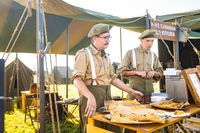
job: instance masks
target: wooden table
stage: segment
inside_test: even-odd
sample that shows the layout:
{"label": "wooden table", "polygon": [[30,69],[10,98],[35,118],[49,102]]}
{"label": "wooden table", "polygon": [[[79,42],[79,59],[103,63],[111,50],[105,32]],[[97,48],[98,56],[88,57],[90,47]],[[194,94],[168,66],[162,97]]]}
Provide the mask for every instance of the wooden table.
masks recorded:
{"label": "wooden table", "polygon": [[[26,95],[30,95],[30,91],[29,90],[27,91],[21,91],[21,98],[22,108],[22,112],[25,112],[26,104]],[[50,93],[47,91],[45,91],[45,95],[46,94]],[[53,92],[49,92],[51,93],[53,93]]]}
{"label": "wooden table", "polygon": [[[172,126],[176,123],[179,122],[185,118],[186,117],[182,117],[174,118],[170,117],[168,121],[164,124],[155,123],[151,124],[138,125],[130,124],[120,124],[111,122],[108,120],[104,118],[103,119],[103,114],[97,113],[96,114],[96,115],[92,117],[88,118],[88,124],[95,125],[95,121],[99,121],[113,125],[117,126],[123,129],[122,131],[124,131],[124,129],[128,129],[134,131],[136,131],[138,133],[147,133],[156,131],[161,129],[165,127]],[[190,113],[192,115],[196,115],[194,114],[200,113],[200,107],[197,106],[193,104],[191,105],[185,110],[183,110],[187,113]]]}

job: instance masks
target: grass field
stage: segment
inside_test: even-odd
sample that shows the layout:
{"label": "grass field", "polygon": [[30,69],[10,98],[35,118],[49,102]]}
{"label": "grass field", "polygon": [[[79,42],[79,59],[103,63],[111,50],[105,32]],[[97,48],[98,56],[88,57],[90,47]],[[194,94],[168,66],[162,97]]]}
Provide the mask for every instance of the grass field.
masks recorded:
{"label": "grass field", "polygon": [[[25,114],[19,109],[16,108],[16,104],[15,103],[15,108],[13,112],[9,112],[5,113],[5,133],[35,133],[39,128],[39,124],[38,122],[34,122],[35,129],[31,124],[30,118],[28,118],[26,124],[24,121]],[[65,120],[61,121],[61,132],[66,132],[75,133],[79,132],[79,123],[73,123],[70,121],[64,124],[64,121]],[[70,85],[68,86],[69,92],[69,97],[67,98],[78,98],[79,96],[78,91],[74,85]],[[112,96],[122,97],[122,95],[122,93],[125,98],[127,93],[123,92],[123,94],[122,91],[113,86],[111,88],[111,92]],[[66,98],[66,85],[57,85],[56,87],[58,90],[58,94],[64,98],[65,100]],[[52,132],[52,127],[51,122],[50,120],[46,122],[46,131],[48,132]],[[78,120],[79,118],[78,108],[73,114]],[[154,84],[155,91],[159,91],[159,84]],[[69,108],[70,111],[74,105],[70,105]]]}
{"label": "grass field", "polygon": [[[25,114],[15,106],[14,111],[12,112],[6,112],[5,115],[5,133],[36,133],[39,128],[39,123],[35,121],[34,122],[34,128],[31,124],[31,120],[28,116],[26,123],[24,122]],[[75,133],[79,132],[79,122],[73,123],[70,121],[69,120],[66,124],[65,122],[64,124],[65,120],[61,120],[63,121],[60,121],[60,128],[62,133],[70,132],[71,133]],[[49,119],[47,120],[46,121],[46,131],[47,133],[51,133],[53,132],[52,127],[51,120]]]}
{"label": "grass field", "polygon": [[[37,129],[39,129],[39,124],[38,122],[34,122],[35,129],[31,124],[30,118],[29,120],[28,118],[26,123],[24,123],[24,113],[23,113],[19,111],[16,111],[8,114],[7,112],[5,115],[5,133],[33,133],[37,132]],[[64,124],[63,121],[59,124],[61,125],[60,128],[62,133],[66,132],[75,133],[79,132],[79,125],[77,122],[76,124],[72,123],[69,120],[68,122]],[[47,122],[46,125],[46,132],[48,133],[53,133],[52,126],[51,122]]]}

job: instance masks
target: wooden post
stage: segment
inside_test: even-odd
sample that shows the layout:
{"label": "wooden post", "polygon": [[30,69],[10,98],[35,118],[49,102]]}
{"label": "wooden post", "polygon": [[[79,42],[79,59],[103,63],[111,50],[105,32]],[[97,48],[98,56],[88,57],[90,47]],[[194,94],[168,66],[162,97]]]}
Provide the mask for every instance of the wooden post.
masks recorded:
{"label": "wooden post", "polygon": [[[120,27],[120,60],[122,63],[122,31]],[[124,97],[124,95],[123,97],[124,93],[122,89],[122,100]],[[123,77],[121,75],[121,79],[123,82]]]}
{"label": "wooden post", "polygon": [[44,78],[44,58],[42,54],[43,54],[44,46],[44,39],[43,22],[43,13],[41,1],[43,0],[37,0],[37,4],[36,21],[36,40],[37,44],[36,44],[38,56],[38,64],[37,62],[38,68],[38,73],[39,79],[38,77],[39,82],[39,86],[40,102],[40,133],[45,133],[45,100],[44,85],[45,87]]}
{"label": "wooden post", "polygon": [[[69,32],[68,27],[67,25],[66,38],[66,98],[70,97],[68,95],[69,92],[67,91],[69,91],[68,88],[69,81],[67,80],[69,79],[68,74],[69,76],[68,69],[69,65],[68,61],[69,49],[69,35],[68,30]],[[68,105],[67,104],[67,106],[68,106]],[[68,108],[67,109],[68,111]]]}
{"label": "wooden post", "polygon": [[179,64],[180,66],[179,59],[179,28],[180,27],[176,26],[176,41],[173,42],[173,48],[174,62],[174,68],[179,69],[180,69],[180,68]]}
{"label": "wooden post", "polygon": [[4,95],[5,97],[4,93],[5,95],[4,91],[5,87],[4,84],[5,86],[5,63],[4,59],[0,59],[0,133],[3,133],[4,131],[4,110],[5,112],[4,103]]}

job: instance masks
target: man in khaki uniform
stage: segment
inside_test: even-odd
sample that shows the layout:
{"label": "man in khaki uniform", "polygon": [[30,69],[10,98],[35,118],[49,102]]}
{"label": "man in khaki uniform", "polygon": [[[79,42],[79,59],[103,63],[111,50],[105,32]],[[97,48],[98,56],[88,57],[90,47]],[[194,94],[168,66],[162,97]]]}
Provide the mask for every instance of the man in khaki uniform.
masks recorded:
{"label": "man in khaki uniform", "polygon": [[[134,49],[128,51],[125,55],[120,65],[118,66],[117,73],[123,76],[125,76],[129,78],[129,86],[143,93],[144,95],[144,103],[149,103],[150,101],[150,97],[153,91],[153,81],[157,81],[161,79],[162,75],[162,67],[159,61],[157,56],[151,51],[150,50],[153,44],[155,31],[148,29],[141,34],[139,38],[141,42],[140,46]],[[129,99],[133,99],[132,95],[127,94]]]}
{"label": "man in khaki uniform", "polygon": [[89,117],[95,114],[96,110],[100,107],[104,106],[104,100],[110,100],[111,98],[110,89],[110,85],[112,84],[121,89],[127,92],[131,95],[133,95],[136,99],[142,98],[143,94],[140,92],[136,91],[129,87],[124,84],[123,82],[116,78],[116,75],[114,74],[112,66],[109,58],[107,53],[105,53],[104,49],[108,47],[110,40],[111,37],[109,32],[110,28],[109,25],[105,24],[95,24],[91,29],[88,34],[88,37],[91,38],[91,45],[78,51],[75,56],[75,62],[73,75],[72,79],[74,84],[79,91],[80,95],[81,93],[79,107],[82,128],[80,129],[85,129],[86,120],[84,116],[85,113],[85,116]]}

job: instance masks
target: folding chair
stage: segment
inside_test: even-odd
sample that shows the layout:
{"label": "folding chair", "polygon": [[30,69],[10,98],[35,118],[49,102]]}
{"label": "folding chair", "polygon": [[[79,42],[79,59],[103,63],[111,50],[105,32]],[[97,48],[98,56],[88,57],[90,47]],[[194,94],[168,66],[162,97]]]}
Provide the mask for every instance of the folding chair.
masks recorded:
{"label": "folding chair", "polygon": [[[63,108],[64,113],[66,113],[66,118],[64,122],[64,125],[66,123],[69,118],[73,123],[79,122],[79,121],[73,114],[78,107],[78,98],[74,99],[76,98],[71,98],[69,99],[64,100],[60,101],[57,101],[57,104],[61,104]],[[71,110],[67,110],[66,107],[69,105],[73,105],[73,108]]]}
{"label": "folding chair", "polygon": [[33,123],[33,116],[31,114],[31,110],[33,110],[35,114],[35,116],[34,117],[37,118],[37,111],[39,107],[38,102],[36,98],[37,98],[37,94],[35,93],[33,94],[26,94],[25,97],[25,124],[26,122],[26,117],[28,114],[31,120],[31,123],[34,127]]}
{"label": "folding chair", "polygon": [[[45,102],[47,108],[49,108],[45,110],[48,111],[48,114],[49,112],[51,116],[50,104],[49,93],[46,93],[45,96],[45,100],[46,104]],[[56,119],[57,121],[56,117],[57,118],[56,114],[56,110],[54,97],[54,93],[50,93],[51,97],[51,101],[54,114],[55,121]],[[62,116],[63,110],[62,105],[58,105],[57,108],[58,108],[58,112],[59,120],[62,120]],[[59,93],[55,93],[56,99],[56,105],[58,100],[59,102],[60,98],[58,94]]]}

